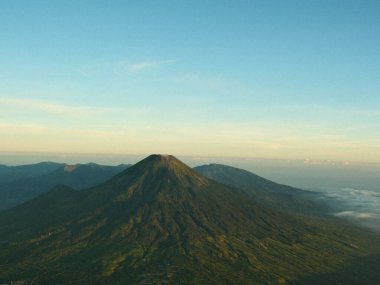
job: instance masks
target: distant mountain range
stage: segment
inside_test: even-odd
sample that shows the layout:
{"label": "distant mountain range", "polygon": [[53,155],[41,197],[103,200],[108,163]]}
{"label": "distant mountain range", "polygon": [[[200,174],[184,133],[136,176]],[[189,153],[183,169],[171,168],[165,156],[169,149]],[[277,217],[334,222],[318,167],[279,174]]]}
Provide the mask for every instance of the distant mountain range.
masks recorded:
{"label": "distant mountain range", "polygon": [[52,162],[42,162],[40,163],[27,165],[13,166],[0,165],[0,184],[2,184],[14,181],[20,179],[28,178],[42,175],[47,174],[63,166],[64,164]]}
{"label": "distant mountain range", "polygon": [[195,167],[194,170],[209,178],[224,184],[239,188],[252,197],[258,202],[273,209],[289,212],[295,212],[307,215],[312,215],[325,216],[329,211],[327,206],[316,200],[320,196],[315,192],[307,191],[276,183],[245,170],[225,165],[217,164],[209,164]]}
{"label": "distant mountain range", "polygon": [[380,244],[380,238],[372,232],[356,228],[335,219],[314,218],[273,209],[254,199],[254,195],[245,188],[232,187],[207,178],[184,164],[173,156],[151,155],[100,185],[81,191],[76,191],[66,186],[57,186],[52,190],[15,208],[0,212],[0,283],[19,281],[31,284],[309,284],[378,284],[380,260],[377,254]]}
{"label": "distant mountain range", "polygon": [[[0,183],[0,210],[10,208],[18,205],[48,191],[57,185],[62,184],[78,190],[88,188],[104,182],[131,165],[107,166],[92,163],[71,165],[47,162],[35,164],[13,167],[3,167],[8,170],[2,173],[14,173],[12,182],[4,183]],[[194,169],[198,172],[209,178],[228,185],[243,189],[247,193],[255,197],[256,201],[280,210],[291,211],[295,211],[303,214],[320,215],[327,212],[326,207],[319,203],[315,203],[315,193],[301,190],[284,185],[281,185],[244,170],[225,165],[214,164],[195,167]]]}
{"label": "distant mountain range", "polygon": [[12,207],[18,205],[52,189],[55,185],[63,184],[76,189],[82,189],[91,187],[104,182],[128,167],[130,165],[105,166],[92,163],[86,164],[78,164],[72,165],[53,163],[40,163],[40,164],[20,166],[16,167],[4,167],[1,172],[6,176],[6,173],[10,173],[12,180],[4,183],[8,179],[3,179],[3,183],[0,183],[0,210]]}

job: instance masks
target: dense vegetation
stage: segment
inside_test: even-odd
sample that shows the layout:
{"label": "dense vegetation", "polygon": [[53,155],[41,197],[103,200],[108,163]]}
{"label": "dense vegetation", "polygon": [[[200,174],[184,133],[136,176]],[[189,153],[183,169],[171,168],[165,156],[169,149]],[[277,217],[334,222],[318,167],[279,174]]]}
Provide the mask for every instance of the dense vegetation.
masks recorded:
{"label": "dense vegetation", "polygon": [[[204,177],[171,156],[152,155],[121,173],[105,183],[87,190],[75,191],[65,186],[59,186],[35,199],[15,208],[0,213],[0,283],[22,280],[35,284],[353,284],[376,284],[375,280],[379,280],[378,236],[366,230],[360,230],[337,221],[275,211],[254,200],[251,195],[242,190],[229,187]],[[358,261],[362,266],[355,266]]]}
{"label": "dense vegetation", "polygon": [[[55,186],[59,184],[63,184],[76,189],[85,189],[99,184],[104,182],[128,167],[130,165],[105,166],[92,163],[86,164],[64,165],[53,163],[44,163],[27,166],[20,166],[11,168],[7,167],[9,173],[13,173],[14,179],[5,183],[0,181],[0,210],[10,208],[20,204],[50,190]],[[52,169],[54,169],[50,172],[45,172]],[[22,173],[25,177],[20,177]],[[7,173],[4,169],[3,173]],[[54,166],[60,166],[57,168]],[[4,178],[3,180],[8,181]]]}
{"label": "dense vegetation", "polygon": [[255,201],[273,209],[293,213],[299,213],[304,215],[319,216],[325,216],[329,211],[328,207],[320,201],[318,193],[302,190],[289,186],[276,183],[245,170],[225,165],[217,164],[209,164],[195,167],[194,170],[209,178],[224,184],[239,188],[252,197]]}

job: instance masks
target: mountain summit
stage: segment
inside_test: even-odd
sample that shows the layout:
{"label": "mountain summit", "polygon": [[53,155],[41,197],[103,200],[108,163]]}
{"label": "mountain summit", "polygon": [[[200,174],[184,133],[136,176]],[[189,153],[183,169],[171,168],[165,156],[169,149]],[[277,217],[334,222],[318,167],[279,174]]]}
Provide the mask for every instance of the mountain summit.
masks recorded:
{"label": "mountain summit", "polygon": [[25,280],[40,284],[242,284],[287,284],[307,275],[317,274],[341,267],[345,257],[360,254],[370,238],[348,230],[343,226],[307,219],[270,210],[259,204],[248,194],[204,177],[171,155],[151,155],[102,184],[87,190],[77,191],[60,186],[18,207],[0,213],[0,281],[7,282]]}
{"label": "mountain summit", "polygon": [[128,193],[128,198],[132,198],[134,193],[144,192],[144,198],[159,192],[165,193],[167,191],[172,190],[174,195],[184,191],[183,195],[187,191],[196,191],[210,183],[210,180],[209,180],[186,165],[173,156],[169,155],[155,155],[157,154],[149,156],[128,169],[122,172],[113,179],[106,183],[105,187],[118,188],[119,193],[124,196]]}
{"label": "mountain summit", "polygon": [[169,179],[174,179],[178,182],[187,183],[207,183],[207,179],[203,176],[199,174],[176,158],[171,155],[167,155],[153,154],[144,159],[126,171],[122,172],[120,176],[134,176],[138,175],[142,176],[147,175],[153,178],[160,179],[165,176]]}

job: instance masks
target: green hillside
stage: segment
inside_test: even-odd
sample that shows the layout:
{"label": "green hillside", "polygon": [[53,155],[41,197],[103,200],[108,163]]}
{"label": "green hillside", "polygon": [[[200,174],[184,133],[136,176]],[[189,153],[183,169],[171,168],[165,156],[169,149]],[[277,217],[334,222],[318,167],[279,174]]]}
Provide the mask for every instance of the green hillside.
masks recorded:
{"label": "green hillside", "polygon": [[372,258],[380,244],[378,236],[368,231],[353,228],[343,223],[282,213],[264,207],[244,191],[231,188],[202,176],[172,156],[152,155],[102,184],[84,191],[75,191],[65,186],[60,186],[20,206],[0,213],[0,283],[22,280],[32,284],[314,284],[324,284],[330,280],[338,280],[336,284],[367,284],[380,277],[378,270],[379,260],[366,263],[347,274],[346,270],[358,261]]}
{"label": "green hillside", "polygon": [[316,193],[299,189],[285,185],[279,184],[252,173],[246,170],[219,164],[209,164],[195,167],[194,170],[207,177],[221,183],[235,187],[240,189],[262,204],[273,209],[288,212],[314,216],[325,216],[329,211],[328,207],[319,200],[318,199],[319,195]]}

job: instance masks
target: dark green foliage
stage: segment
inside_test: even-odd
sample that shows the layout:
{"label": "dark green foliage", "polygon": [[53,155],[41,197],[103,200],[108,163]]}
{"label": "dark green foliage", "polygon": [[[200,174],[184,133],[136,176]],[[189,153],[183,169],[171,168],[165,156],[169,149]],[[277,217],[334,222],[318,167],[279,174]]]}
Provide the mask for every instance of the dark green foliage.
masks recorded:
{"label": "dark green foliage", "polygon": [[239,188],[251,196],[257,201],[270,208],[283,211],[308,215],[325,216],[328,211],[327,205],[322,204],[321,201],[316,201],[319,196],[315,193],[295,188],[286,185],[278,184],[245,170],[225,165],[217,164],[211,164],[195,167],[194,170],[209,178],[224,184]]}
{"label": "dark green foliage", "polygon": [[[106,166],[90,163],[89,164],[63,165],[51,172],[42,175],[24,178],[0,185],[0,210],[13,207],[20,204],[48,191],[58,184],[63,184],[76,189],[85,189],[99,184],[104,182],[127,168],[130,165]],[[23,169],[29,169],[26,165]]]}
{"label": "dark green foliage", "polygon": [[[234,189],[204,177],[171,156],[152,155],[101,185],[82,191],[76,191],[64,186],[59,186],[47,193],[18,207],[0,213],[0,283],[18,280],[29,280],[36,284],[145,284],[207,284],[308,284],[309,278],[319,278],[340,270],[375,251],[379,244],[378,236],[370,232],[353,228],[339,222],[282,213],[264,207],[242,190]],[[340,276],[340,281],[361,279],[363,285],[367,280],[363,273],[372,278],[378,276],[377,267],[366,266],[362,271],[353,272],[354,276]]]}

